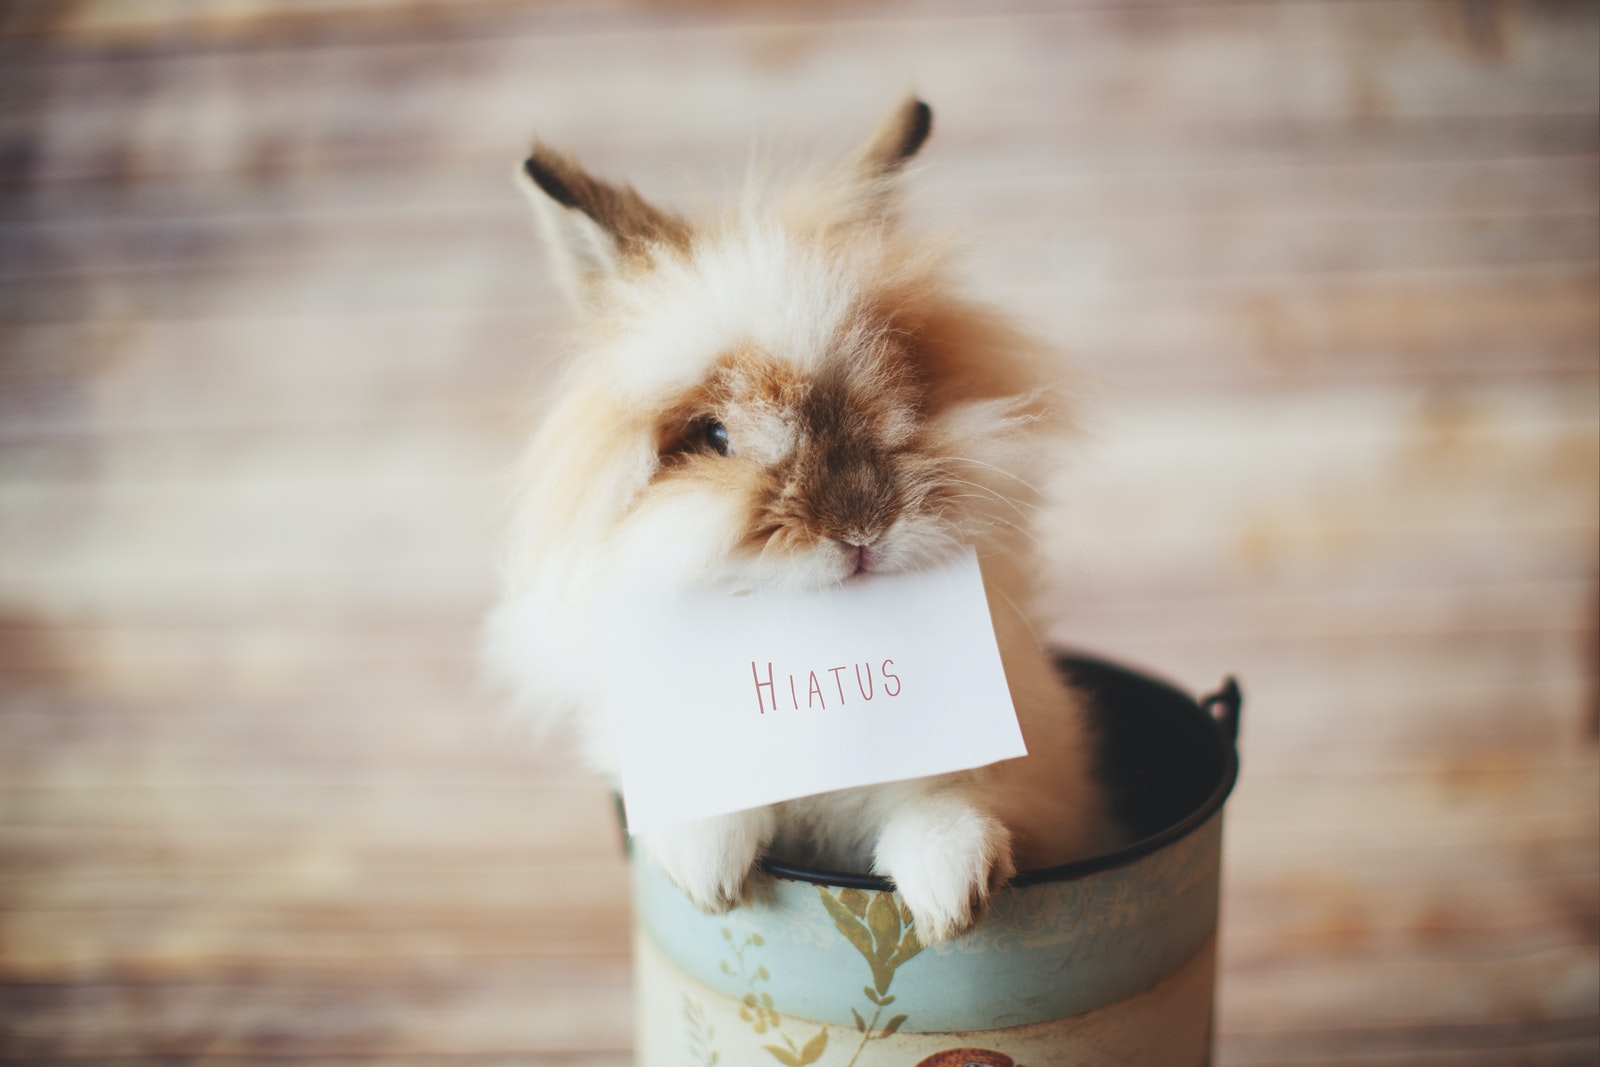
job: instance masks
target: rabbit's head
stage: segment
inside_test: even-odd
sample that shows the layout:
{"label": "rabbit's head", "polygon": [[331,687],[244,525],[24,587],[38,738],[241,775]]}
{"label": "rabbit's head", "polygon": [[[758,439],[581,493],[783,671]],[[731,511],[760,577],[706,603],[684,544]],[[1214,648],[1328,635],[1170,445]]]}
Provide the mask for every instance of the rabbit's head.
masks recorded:
{"label": "rabbit's head", "polygon": [[580,313],[569,365],[528,457],[511,557],[513,583],[558,573],[680,585],[722,580],[803,588],[934,564],[965,543],[1013,555],[1024,545],[1032,504],[1029,467],[1043,433],[1059,428],[1058,412],[1039,366],[1039,348],[988,309],[956,295],[949,286],[941,244],[910,238],[898,218],[898,179],[931,130],[929,108],[911,99],[846,163],[772,196],[752,196],[719,217],[696,223],[648,203],[632,188],[598,179],[558,152],[537,144],[520,170],[562,280]]}

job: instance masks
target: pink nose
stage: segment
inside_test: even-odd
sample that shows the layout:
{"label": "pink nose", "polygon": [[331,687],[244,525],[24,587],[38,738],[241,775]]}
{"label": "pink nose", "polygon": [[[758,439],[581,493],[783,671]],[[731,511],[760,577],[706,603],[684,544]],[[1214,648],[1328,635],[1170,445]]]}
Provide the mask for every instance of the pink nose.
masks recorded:
{"label": "pink nose", "polygon": [[878,553],[868,545],[862,545],[845,542],[844,547],[847,553],[847,561],[853,563],[853,574],[859,574],[872,568],[879,560]]}

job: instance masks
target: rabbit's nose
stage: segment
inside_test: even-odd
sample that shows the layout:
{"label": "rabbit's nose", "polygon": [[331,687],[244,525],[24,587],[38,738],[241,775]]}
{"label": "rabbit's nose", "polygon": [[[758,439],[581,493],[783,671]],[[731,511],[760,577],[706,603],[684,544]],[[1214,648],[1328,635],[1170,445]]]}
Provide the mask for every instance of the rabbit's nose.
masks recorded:
{"label": "rabbit's nose", "polygon": [[881,561],[881,553],[872,547],[870,541],[877,539],[873,537],[863,542],[847,539],[840,539],[839,543],[845,548],[847,562],[853,566],[852,575],[860,574],[872,569]]}

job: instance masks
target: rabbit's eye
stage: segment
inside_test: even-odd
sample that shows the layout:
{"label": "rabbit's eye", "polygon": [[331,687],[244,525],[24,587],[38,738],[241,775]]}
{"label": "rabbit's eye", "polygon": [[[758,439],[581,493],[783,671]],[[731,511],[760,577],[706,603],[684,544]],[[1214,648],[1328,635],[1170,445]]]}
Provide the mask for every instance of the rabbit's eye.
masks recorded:
{"label": "rabbit's eye", "polygon": [[706,444],[720,455],[725,456],[729,455],[730,444],[728,431],[720,421],[711,420],[706,423],[703,431]]}

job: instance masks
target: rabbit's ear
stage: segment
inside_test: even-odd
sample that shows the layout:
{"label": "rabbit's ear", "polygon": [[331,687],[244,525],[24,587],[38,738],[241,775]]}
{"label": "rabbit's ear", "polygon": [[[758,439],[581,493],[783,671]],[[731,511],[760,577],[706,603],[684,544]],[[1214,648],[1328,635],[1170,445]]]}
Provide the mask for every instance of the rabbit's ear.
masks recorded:
{"label": "rabbit's ear", "polygon": [[927,103],[912,97],[906,99],[859,149],[847,158],[835,177],[838,199],[834,218],[835,224],[850,224],[866,220],[888,221],[897,214],[900,198],[899,177],[906,164],[915,156],[931,132],[932,114]]}
{"label": "rabbit's ear", "polygon": [[880,127],[858,153],[856,160],[857,170],[868,180],[877,180],[891,176],[900,170],[920,149],[931,132],[932,118],[931,108],[924,101],[911,97],[906,99]]}
{"label": "rabbit's ear", "polygon": [[570,158],[538,142],[518,170],[519,184],[532,200],[559,279],[571,300],[583,308],[598,282],[619,272],[629,259],[646,259],[654,248],[662,245],[688,247],[690,229],[683,220],[650,204],[628,185],[615,185],[592,176]]}

